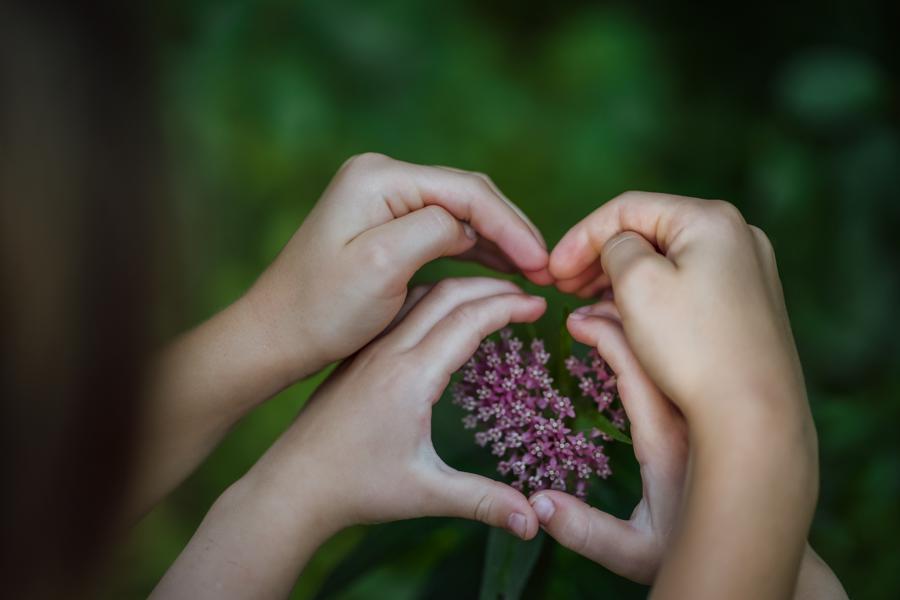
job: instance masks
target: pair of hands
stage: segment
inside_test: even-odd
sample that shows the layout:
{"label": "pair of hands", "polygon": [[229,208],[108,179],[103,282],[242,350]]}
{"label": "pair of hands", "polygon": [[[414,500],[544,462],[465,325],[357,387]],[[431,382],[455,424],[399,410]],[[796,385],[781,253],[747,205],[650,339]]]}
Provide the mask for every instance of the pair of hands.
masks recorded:
{"label": "pair of hands", "polygon": [[[438,515],[469,517],[509,529],[526,540],[536,534],[539,522],[562,543],[636,581],[665,580],[672,595],[698,595],[695,585],[678,574],[697,572],[668,559],[659,572],[664,549],[686,559],[704,556],[710,590],[739,589],[750,576],[781,585],[795,577],[816,495],[815,438],[770,244],[728,204],[654,194],[626,193],[603,206],[574,227],[549,255],[538,230],[485,176],[445,168],[410,165],[378,155],[362,155],[344,165],[294,238],[244,298],[257,338],[283,387],[333,361],[350,356],[318,391],[296,421],[244,478],[235,495],[245,498],[253,490],[267,490],[267,512],[285,516],[273,529],[322,539],[348,524]],[[619,521],[559,492],[539,492],[529,501],[516,490],[488,479],[451,470],[436,454],[430,440],[431,408],[454,373],[487,335],[511,322],[531,322],[545,312],[544,300],[525,295],[514,284],[490,279],[450,280],[407,298],[407,282],[418,268],[434,258],[452,255],[473,258],[500,270],[520,270],[533,281],[588,297],[611,284],[617,299],[575,312],[567,324],[575,339],[597,347],[616,372],[644,482],[644,496],[629,521]],[[785,557],[774,573],[757,571],[738,561],[748,542],[764,551],[768,544],[781,544]],[[764,517],[745,520],[732,540],[721,540],[723,523],[731,524],[750,499],[769,509]],[[759,453],[761,433],[770,438]]]}
{"label": "pair of hands", "polygon": [[[430,410],[450,378],[486,335],[508,323],[535,320],[543,311],[543,301],[525,296],[510,283],[486,280],[443,282],[409,313],[401,325],[352,359],[320,390],[287,437],[297,440],[289,456],[323,454],[315,461],[351,475],[346,482],[366,500],[364,507],[349,501],[338,525],[440,514],[476,518],[529,539],[537,530],[537,513],[552,536],[623,575],[648,583],[655,576],[682,502],[689,452],[688,421],[694,444],[709,444],[718,436],[771,425],[791,428],[803,466],[795,494],[804,506],[796,531],[808,526],[815,489],[815,441],[798,359],[791,336],[771,244],[729,204],[655,194],[628,193],[614,199],[572,228],[548,258],[541,235],[485,176],[448,169],[404,164],[379,155],[363,155],[344,166],[288,247],[258,284],[258,289],[285,289],[279,307],[259,311],[271,315],[317,315],[314,325],[290,320],[272,328],[283,336],[278,345],[290,349],[293,340],[310,339],[323,351],[318,362],[289,357],[285,363],[322,365],[347,355],[384,329],[403,306],[409,278],[422,264],[440,256],[469,255],[502,270],[518,268],[537,284],[555,283],[561,290],[587,297],[612,284],[617,304],[604,303],[575,312],[567,323],[575,339],[598,348],[616,371],[644,481],[644,496],[627,523],[605,515],[560,492],[540,493],[534,499],[535,515],[516,491],[486,479],[453,471],[437,457],[430,442]],[[332,257],[328,276],[316,271],[328,256]],[[351,496],[341,490],[329,490],[324,497]],[[316,283],[298,288],[295,281]]]}

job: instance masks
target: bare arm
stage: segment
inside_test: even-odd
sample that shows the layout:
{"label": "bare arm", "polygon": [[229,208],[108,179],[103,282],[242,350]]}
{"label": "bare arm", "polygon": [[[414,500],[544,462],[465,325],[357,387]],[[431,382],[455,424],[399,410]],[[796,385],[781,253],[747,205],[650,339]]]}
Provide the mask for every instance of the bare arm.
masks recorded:
{"label": "bare arm", "polygon": [[414,165],[373,153],[352,158],[342,166],[303,225],[243,298],[173,342],[159,357],[149,383],[143,432],[139,445],[137,478],[128,516],[139,516],[177,486],[204,459],[234,424],[253,408],[301,378],[354,353],[384,330],[403,306],[410,277],[424,264],[443,255],[464,257],[504,271],[520,270],[537,283],[549,283],[546,246],[536,229],[485,175],[440,167]]}
{"label": "bare arm", "polygon": [[[561,289],[587,295],[611,284],[624,333],[643,371],[680,412],[687,427],[688,461],[680,510],[664,546],[664,556],[655,577],[653,595],[660,598],[790,598],[794,592],[818,490],[817,443],[800,366],[789,325],[771,245],[761,231],[748,225],[735,208],[728,203],[633,191],[608,202],[570,230],[553,251],[549,268]],[[569,319],[572,335],[585,334],[585,319]]]}

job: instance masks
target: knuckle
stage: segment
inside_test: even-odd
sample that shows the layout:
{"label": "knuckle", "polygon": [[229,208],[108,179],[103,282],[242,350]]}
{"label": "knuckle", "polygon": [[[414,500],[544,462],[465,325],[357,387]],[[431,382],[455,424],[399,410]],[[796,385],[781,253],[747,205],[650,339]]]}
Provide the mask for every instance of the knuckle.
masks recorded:
{"label": "knuckle", "polygon": [[485,173],[477,171],[472,173],[479,178],[489,186],[493,187],[494,183],[491,177]]}
{"label": "knuckle", "polygon": [[493,498],[489,493],[485,492],[480,497],[474,506],[473,515],[473,520],[488,523],[493,504]]}
{"label": "knuckle", "polygon": [[386,155],[375,152],[366,152],[349,157],[342,166],[341,170],[346,171],[367,171],[381,168],[390,163],[392,159]]}
{"label": "knuckle", "polygon": [[712,214],[719,220],[732,224],[740,224],[744,226],[745,222],[742,214],[734,204],[723,200],[709,200],[708,205],[711,209]]}
{"label": "knuckle", "polygon": [[443,297],[446,296],[454,296],[460,291],[464,284],[462,279],[458,278],[449,278],[439,281],[434,287],[433,294]]}
{"label": "knuckle", "polygon": [[749,225],[750,230],[756,239],[760,247],[774,254],[773,246],[770,239],[766,233],[760,228],[754,225]]}
{"label": "knuckle", "polygon": [[564,545],[575,552],[583,555],[589,551],[590,547],[592,531],[592,520],[570,515],[565,520],[561,529],[561,536],[564,541]]}
{"label": "knuckle", "polygon": [[469,175],[473,178],[474,183],[484,191],[493,195],[494,193],[494,189],[491,181],[489,177],[482,173],[472,173]]}
{"label": "knuckle", "polygon": [[627,190],[620,193],[612,199],[615,201],[627,203],[635,199],[643,193],[636,190]]}
{"label": "knuckle", "polygon": [[775,251],[772,242],[765,232],[760,228],[750,224],[750,230],[755,240],[761,256],[760,257],[769,267],[773,267],[777,269],[777,261]]}
{"label": "knuckle", "polygon": [[473,310],[469,303],[465,303],[454,308],[447,317],[455,324],[461,327],[470,326],[478,316],[478,312]]}
{"label": "knuckle", "polygon": [[426,212],[431,221],[434,233],[439,237],[455,237],[459,230],[460,224],[456,218],[444,208],[436,205],[430,205],[420,210]]}

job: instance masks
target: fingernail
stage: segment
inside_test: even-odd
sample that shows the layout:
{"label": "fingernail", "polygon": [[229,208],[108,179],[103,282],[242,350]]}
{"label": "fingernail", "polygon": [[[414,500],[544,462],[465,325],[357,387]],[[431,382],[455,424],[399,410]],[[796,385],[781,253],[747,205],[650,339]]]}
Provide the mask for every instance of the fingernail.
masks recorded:
{"label": "fingernail", "polygon": [[532,506],[539,519],[542,524],[547,524],[552,517],[555,511],[555,506],[551,499],[545,496],[537,496],[532,499]]}
{"label": "fingernail", "polygon": [[522,514],[514,511],[508,518],[507,526],[509,530],[522,539],[525,539],[527,531],[527,518]]}
{"label": "fingernail", "polygon": [[477,234],[473,228],[467,223],[463,223],[462,226],[467,237],[473,240],[477,240]]}
{"label": "fingernail", "polygon": [[574,312],[576,314],[586,315],[591,313],[595,307],[589,304],[577,308]]}
{"label": "fingernail", "polygon": [[580,320],[585,319],[588,315],[585,314],[581,312],[576,311],[569,314],[568,318],[572,320]]}

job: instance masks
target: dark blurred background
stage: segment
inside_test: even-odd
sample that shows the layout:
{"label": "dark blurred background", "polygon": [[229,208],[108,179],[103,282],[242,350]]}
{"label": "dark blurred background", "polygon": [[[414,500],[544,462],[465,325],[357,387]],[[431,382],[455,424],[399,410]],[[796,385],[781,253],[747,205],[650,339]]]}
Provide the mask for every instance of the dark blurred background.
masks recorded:
{"label": "dark blurred background", "polygon": [[[898,3],[849,1],[776,3],[523,1],[246,1],[158,1],[148,16],[158,71],[175,246],[171,267],[179,294],[161,328],[170,333],[188,327],[235,300],[286,243],[343,159],[371,149],[413,162],[443,164],[486,172],[543,230],[551,246],[578,219],[623,190],[638,189],[731,200],[773,239],[820,437],[823,488],[810,540],[855,598],[889,598],[900,592],[900,348],[897,309],[900,304],[900,133],[898,129]],[[294,597],[387,598],[471,597],[477,593],[484,552],[485,527],[454,521],[426,520],[345,531],[321,550],[299,581]],[[145,596],[190,537],[213,500],[247,469],[289,421],[317,382],[300,383],[250,416],[188,482],[141,524],[111,573],[110,597]],[[557,547],[547,546],[529,586],[526,597],[642,597],[646,592]],[[492,460],[463,433],[454,407],[440,406],[435,425],[439,448],[451,464],[490,473]],[[626,476],[611,479],[598,496],[606,509],[626,514],[638,496],[632,458],[620,451],[612,465]],[[480,272],[474,267],[448,262],[428,266],[422,279]],[[564,301],[554,295],[550,327]]]}

